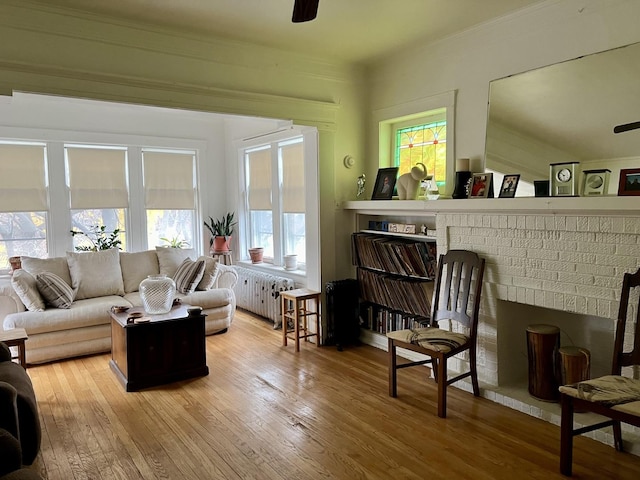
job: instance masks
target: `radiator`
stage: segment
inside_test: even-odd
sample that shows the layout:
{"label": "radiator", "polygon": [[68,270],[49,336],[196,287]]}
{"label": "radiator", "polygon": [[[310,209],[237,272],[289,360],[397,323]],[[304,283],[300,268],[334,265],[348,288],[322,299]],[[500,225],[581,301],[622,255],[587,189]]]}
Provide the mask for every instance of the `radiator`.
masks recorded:
{"label": "radiator", "polygon": [[236,298],[237,306],[244,309],[274,321],[274,328],[281,328],[281,305],[280,292],[286,290],[291,290],[295,288],[295,284],[293,280],[288,278],[270,274],[265,272],[252,269],[235,266],[234,267],[238,274],[238,280],[236,284],[233,288]]}

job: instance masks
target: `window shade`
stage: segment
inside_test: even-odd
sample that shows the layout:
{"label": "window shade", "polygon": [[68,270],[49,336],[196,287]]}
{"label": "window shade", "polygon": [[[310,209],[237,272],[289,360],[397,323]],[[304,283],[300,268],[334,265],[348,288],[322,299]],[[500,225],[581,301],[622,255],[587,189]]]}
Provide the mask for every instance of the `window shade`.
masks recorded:
{"label": "window shade", "polygon": [[72,209],[123,208],[128,207],[128,194],[126,176],[126,150],[91,148],[65,147]]}
{"label": "window shade", "polygon": [[247,153],[247,166],[249,173],[249,177],[248,198],[250,210],[272,210],[271,193],[272,172],[271,165],[271,149],[268,148]]}
{"label": "window shade", "polygon": [[145,192],[145,208],[150,209],[160,209],[173,210],[196,209],[196,199],[194,183],[194,162],[195,156],[193,152],[183,153],[172,153],[143,151],[144,186]]}
{"label": "window shade", "polygon": [[0,144],[0,203],[0,212],[35,212],[48,210],[46,181],[45,180],[46,171],[45,166],[45,147],[36,145],[10,145]]}
{"label": "window shade", "polygon": [[283,179],[282,189],[283,207],[283,213],[305,213],[304,165],[303,142],[281,146],[282,173]]}

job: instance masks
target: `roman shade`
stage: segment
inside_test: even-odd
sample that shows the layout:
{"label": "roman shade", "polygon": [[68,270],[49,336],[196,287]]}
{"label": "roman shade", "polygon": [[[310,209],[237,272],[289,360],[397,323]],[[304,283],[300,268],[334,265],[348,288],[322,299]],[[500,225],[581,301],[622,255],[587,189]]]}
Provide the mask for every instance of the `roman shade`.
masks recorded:
{"label": "roman shade", "polygon": [[280,147],[282,166],[282,199],[283,203],[282,210],[285,213],[305,213],[305,207],[304,170],[304,163],[303,142],[298,142],[293,144],[285,145]]}
{"label": "roman shade", "polygon": [[196,197],[194,177],[194,168],[195,152],[180,153],[176,152],[162,152],[143,150],[143,167],[145,198],[145,205],[146,209],[187,210],[196,209]]}
{"label": "roman shade", "polygon": [[72,209],[128,208],[128,195],[126,169],[126,149],[89,148],[65,146],[71,205]]}
{"label": "roman shade", "polygon": [[0,212],[38,212],[48,210],[45,162],[45,145],[0,144],[0,194]]}
{"label": "roman shade", "polygon": [[262,148],[262,149],[250,151],[246,153],[246,163],[248,171],[248,201],[250,210],[272,210],[272,204],[271,191],[272,179],[271,156],[271,148]]}

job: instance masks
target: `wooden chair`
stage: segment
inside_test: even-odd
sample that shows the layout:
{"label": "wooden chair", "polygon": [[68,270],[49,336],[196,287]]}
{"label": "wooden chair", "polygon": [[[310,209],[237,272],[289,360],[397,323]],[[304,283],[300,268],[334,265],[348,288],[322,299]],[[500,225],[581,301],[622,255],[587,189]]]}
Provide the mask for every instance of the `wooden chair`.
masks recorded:
{"label": "wooden chair", "polygon": [[[637,294],[634,298],[635,308],[629,308],[631,290],[640,286],[640,269],[634,273],[624,273],[616,331],[611,375],[559,387],[561,398],[561,420],[560,465],[561,473],[568,476],[572,475],[572,453],[574,436],[609,426],[613,426],[614,448],[622,453],[623,447],[621,432],[621,422],[640,427],[640,380],[622,376],[622,367],[640,365],[640,329],[638,323],[640,307]],[[597,413],[610,419],[608,420],[579,428],[574,428],[574,411]],[[624,352],[625,332],[626,325],[632,323],[636,325],[630,352]]]}
{"label": "wooden chair", "polygon": [[[438,390],[438,417],[446,418],[446,387],[470,375],[474,394],[479,397],[476,363],[476,347],[478,314],[485,262],[476,253],[463,250],[451,250],[445,254],[440,255],[431,308],[431,326],[422,328],[388,332],[389,396],[397,397],[397,370],[403,368],[431,363]],[[447,359],[466,350],[469,351],[470,370],[451,379],[447,378]],[[426,360],[397,364],[397,347],[410,350],[428,356]],[[462,325],[468,331],[463,333],[446,330],[439,328],[439,321],[450,320],[452,329],[454,322]],[[472,276],[476,280],[472,295]]]}

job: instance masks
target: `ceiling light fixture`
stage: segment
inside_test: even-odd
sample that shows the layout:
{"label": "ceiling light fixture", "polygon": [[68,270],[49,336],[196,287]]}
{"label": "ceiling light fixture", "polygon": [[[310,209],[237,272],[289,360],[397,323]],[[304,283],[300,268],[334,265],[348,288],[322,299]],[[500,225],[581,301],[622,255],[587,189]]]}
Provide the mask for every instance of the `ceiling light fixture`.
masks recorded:
{"label": "ceiling light fixture", "polygon": [[318,8],[319,0],[294,0],[294,7],[292,19],[292,22],[296,23],[300,23],[310,21],[316,18]]}

